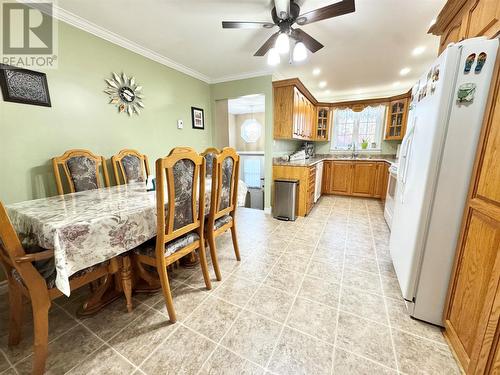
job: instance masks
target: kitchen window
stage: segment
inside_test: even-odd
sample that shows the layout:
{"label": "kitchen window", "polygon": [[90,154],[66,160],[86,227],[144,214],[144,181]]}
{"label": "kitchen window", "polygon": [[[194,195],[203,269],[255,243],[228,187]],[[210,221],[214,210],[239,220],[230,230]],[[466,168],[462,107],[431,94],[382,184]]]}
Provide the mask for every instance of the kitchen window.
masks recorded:
{"label": "kitchen window", "polygon": [[353,142],[357,150],[361,150],[363,143],[367,144],[366,151],[380,151],[381,147],[383,129],[385,122],[386,106],[380,105],[378,106],[367,106],[362,111],[356,112],[349,108],[343,109],[337,109],[334,113],[334,124],[332,132],[331,150],[335,151],[348,150],[352,148]]}

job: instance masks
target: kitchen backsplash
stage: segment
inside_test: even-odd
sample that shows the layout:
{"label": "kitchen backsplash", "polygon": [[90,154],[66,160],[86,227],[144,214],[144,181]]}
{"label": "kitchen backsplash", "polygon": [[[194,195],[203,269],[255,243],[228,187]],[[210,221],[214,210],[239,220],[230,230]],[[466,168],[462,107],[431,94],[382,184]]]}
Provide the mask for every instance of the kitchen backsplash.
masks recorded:
{"label": "kitchen backsplash", "polygon": [[[277,157],[290,154],[295,151],[299,150],[302,145],[305,141],[295,140],[274,140],[273,147],[273,157]],[[402,142],[398,141],[382,141],[380,154],[388,154],[392,155],[396,154],[398,145]],[[331,153],[330,146],[330,142],[313,142],[315,145],[315,150],[316,154],[327,154]],[[358,152],[363,152],[363,150],[358,150]]]}

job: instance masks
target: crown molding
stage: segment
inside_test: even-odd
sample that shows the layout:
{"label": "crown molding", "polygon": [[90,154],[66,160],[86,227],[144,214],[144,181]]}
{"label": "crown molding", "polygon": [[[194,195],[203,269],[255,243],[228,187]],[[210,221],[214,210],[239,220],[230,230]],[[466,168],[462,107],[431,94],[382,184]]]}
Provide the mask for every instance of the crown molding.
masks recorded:
{"label": "crown molding", "polygon": [[392,90],[382,90],[372,91],[364,93],[358,94],[334,95],[327,97],[321,97],[320,100],[322,102],[329,102],[333,103],[355,101],[362,100],[370,100],[382,98],[389,98],[401,95],[405,95],[411,88],[410,89],[406,88],[400,88]]}
{"label": "crown molding", "polygon": [[254,78],[264,76],[272,76],[273,72],[270,70],[262,70],[264,71],[251,72],[238,74],[219,77],[220,78],[211,79],[209,83],[213,84],[226,82],[245,79]]}
{"label": "crown molding", "polygon": [[[173,69],[200,80],[208,84],[214,84],[237,80],[259,77],[273,74],[272,70],[267,70],[237,74],[212,78],[206,75],[177,62],[150,49],[144,47],[105,28],[95,24],[73,13],[62,8],[53,2],[53,17],[68,24],[91,34],[112,43]],[[47,14],[49,10],[47,3],[40,3],[40,0],[17,0],[41,11]]]}
{"label": "crown molding", "polygon": [[[53,17],[70,25],[122,47],[161,64],[176,70],[192,77],[210,84],[212,80],[208,76],[174,61],[162,55],[125,38],[105,28],[95,24],[60,7],[53,3]],[[47,3],[40,3],[35,0],[18,0],[31,6],[47,14],[48,10]]]}

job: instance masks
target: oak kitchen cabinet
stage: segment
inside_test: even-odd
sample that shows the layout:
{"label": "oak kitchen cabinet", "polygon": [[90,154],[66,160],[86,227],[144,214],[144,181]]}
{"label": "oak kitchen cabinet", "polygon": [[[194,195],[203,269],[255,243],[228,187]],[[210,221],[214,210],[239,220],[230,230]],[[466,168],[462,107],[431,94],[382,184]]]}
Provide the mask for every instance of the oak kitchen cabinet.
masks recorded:
{"label": "oak kitchen cabinet", "polygon": [[328,194],[332,194],[364,197],[385,198],[386,187],[388,180],[388,163],[384,162],[364,161],[325,161],[324,165],[323,186],[323,193]]}
{"label": "oak kitchen cabinet", "polygon": [[320,141],[330,141],[330,134],[331,124],[333,117],[333,110],[328,107],[317,107],[316,124],[316,129],[315,140]]}
{"label": "oak kitchen cabinet", "polygon": [[273,91],[274,95],[274,139],[289,139],[310,140],[314,139],[316,119],[316,112],[315,105],[294,85],[274,87]]}
{"label": "oak kitchen cabinet", "polygon": [[430,28],[429,32],[433,34],[441,37],[439,47],[439,54],[443,51],[449,43],[456,42],[469,38],[484,36],[491,38],[498,36],[500,32],[500,2],[497,0],[449,0],[440,13],[434,25]]}
{"label": "oak kitchen cabinet", "polygon": [[349,195],[351,189],[352,163],[346,162],[327,161],[325,164],[331,165],[331,175],[325,178],[330,181],[330,185],[326,187],[324,193],[329,194],[338,194]]}
{"label": "oak kitchen cabinet", "polygon": [[[314,199],[316,175],[316,165],[307,166],[273,165],[273,181],[276,179],[295,179],[299,181],[296,208],[296,216],[306,216],[314,206]],[[274,188],[272,190],[274,194]]]}
{"label": "oak kitchen cabinet", "polygon": [[334,112],[336,108],[351,108],[356,111],[360,110],[369,105],[380,104],[390,106],[392,115],[388,115],[385,134],[385,140],[402,140],[406,129],[406,122],[410,92],[392,97],[332,103],[318,102],[298,78],[294,78],[273,82],[273,110],[274,116],[273,139],[289,139],[326,142],[330,140],[331,132],[333,125]]}
{"label": "oak kitchen cabinet", "polygon": [[409,101],[406,97],[405,99],[396,100],[389,103],[388,108],[387,116],[387,120],[384,139],[387,140],[402,140],[406,131],[407,120],[408,106]]}

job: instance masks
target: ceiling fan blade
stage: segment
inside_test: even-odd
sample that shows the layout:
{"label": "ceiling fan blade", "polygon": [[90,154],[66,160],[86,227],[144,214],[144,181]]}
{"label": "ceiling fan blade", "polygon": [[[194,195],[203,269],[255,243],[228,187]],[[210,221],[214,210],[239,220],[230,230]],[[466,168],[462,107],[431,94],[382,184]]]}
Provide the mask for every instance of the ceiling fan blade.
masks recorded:
{"label": "ceiling fan blade", "polygon": [[226,29],[254,29],[267,28],[271,28],[275,26],[275,24],[270,22],[256,22],[248,21],[250,22],[229,21],[222,21],[222,27]]}
{"label": "ceiling fan blade", "polygon": [[277,16],[281,19],[287,19],[289,14],[290,14],[290,0],[274,0],[275,7]]}
{"label": "ceiling fan blade", "polygon": [[305,32],[300,29],[294,29],[292,32],[292,37],[299,41],[303,43],[310,52],[314,53],[324,47],[321,43]]}
{"label": "ceiling fan blade", "polygon": [[300,25],[304,25],[308,24],[322,20],[331,18],[339,16],[350,13],[355,11],[355,5],[354,0],[343,0],[334,4],[321,8],[311,11],[299,16],[295,22]]}
{"label": "ceiling fan blade", "polygon": [[254,55],[255,56],[263,56],[273,47],[274,47],[276,40],[279,34],[279,32],[277,32],[271,36],[259,49]]}

